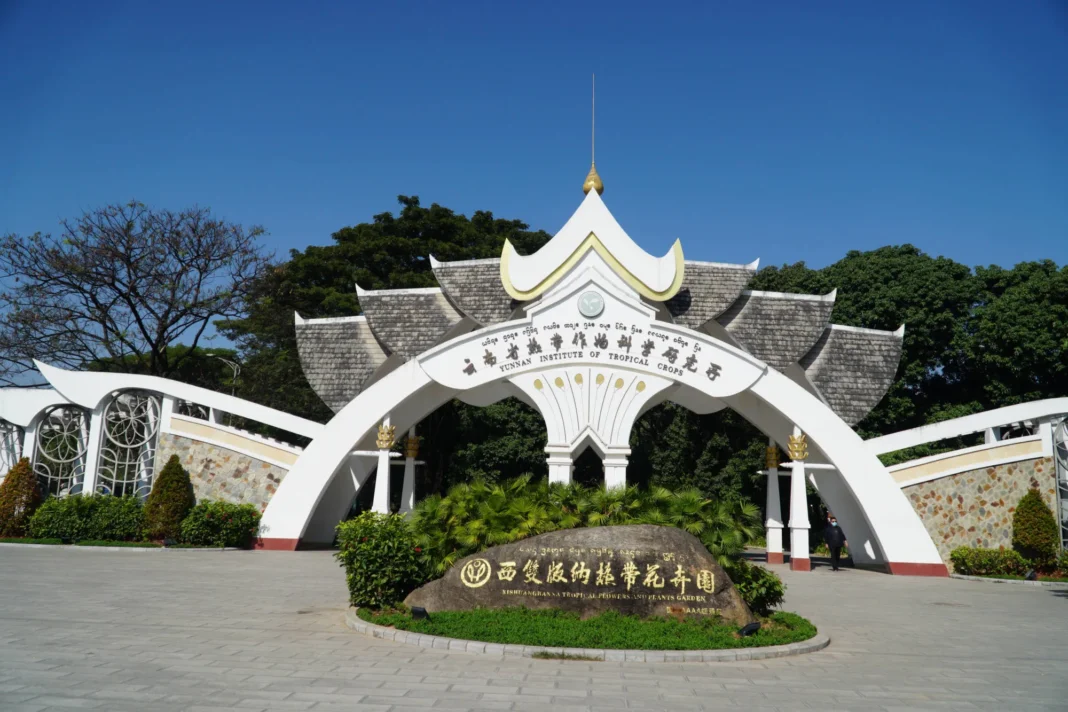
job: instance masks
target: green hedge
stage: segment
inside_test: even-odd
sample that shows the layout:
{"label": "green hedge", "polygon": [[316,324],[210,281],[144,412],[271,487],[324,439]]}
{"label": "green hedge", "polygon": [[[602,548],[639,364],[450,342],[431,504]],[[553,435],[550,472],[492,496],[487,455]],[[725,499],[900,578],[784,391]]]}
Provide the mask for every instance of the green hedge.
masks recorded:
{"label": "green hedge", "polygon": [[645,619],[608,612],[583,620],[575,613],[553,610],[534,610],[518,607],[502,609],[477,609],[470,611],[432,613],[429,619],[414,620],[408,611],[371,611],[361,608],[357,613],[360,617],[376,624],[430,635],[505,644],[602,649],[695,650],[758,647],[791,643],[811,639],[818,631],[809,621],[795,614],[782,612],[773,614],[755,635],[743,638],[737,635],[738,628],[715,618],[677,620],[672,618]]}
{"label": "green hedge", "polygon": [[180,530],[182,542],[199,546],[209,546],[249,548],[258,533],[261,514],[255,506],[250,504],[235,504],[219,501],[205,501],[196,505],[182,521]]}
{"label": "green hedge", "polygon": [[966,547],[958,547],[951,552],[950,557],[955,573],[963,575],[988,576],[1005,575],[1023,575],[1031,567],[1030,563],[1016,551],[1004,549],[986,549]]}
{"label": "green hedge", "polygon": [[365,513],[342,523],[337,528],[339,551],[335,556],[345,569],[351,604],[355,606],[379,608],[399,603],[413,590],[429,580],[427,560],[421,548],[416,542],[414,533],[404,515]]}
{"label": "green hedge", "polygon": [[133,541],[141,539],[143,523],[143,507],[140,501],[133,497],[119,497],[107,495],[92,496],[74,496],[63,498],[49,498],[38,509],[29,522],[29,536],[39,539],[60,539],[64,541],[96,540]]}

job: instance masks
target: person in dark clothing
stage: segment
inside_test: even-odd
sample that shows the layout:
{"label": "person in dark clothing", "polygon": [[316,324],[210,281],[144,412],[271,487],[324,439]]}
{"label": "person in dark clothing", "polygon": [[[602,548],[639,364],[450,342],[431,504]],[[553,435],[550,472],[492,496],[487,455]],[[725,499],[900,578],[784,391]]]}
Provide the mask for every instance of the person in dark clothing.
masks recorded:
{"label": "person in dark clothing", "polygon": [[837,519],[832,515],[828,515],[827,523],[824,530],[824,537],[825,541],[829,547],[833,571],[839,571],[840,562],[842,549],[847,543],[844,533],[838,525]]}

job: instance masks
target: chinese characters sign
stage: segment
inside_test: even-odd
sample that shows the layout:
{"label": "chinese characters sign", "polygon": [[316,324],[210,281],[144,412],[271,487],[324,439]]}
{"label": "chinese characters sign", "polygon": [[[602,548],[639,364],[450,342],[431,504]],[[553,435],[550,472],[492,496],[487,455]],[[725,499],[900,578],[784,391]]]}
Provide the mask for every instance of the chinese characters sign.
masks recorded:
{"label": "chinese characters sign", "polygon": [[429,610],[460,610],[476,607],[504,607],[557,608],[589,614],[610,610],[645,616],[718,616],[748,622],[750,615],[728,578],[697,538],[677,528],[649,526],[621,526],[559,531],[491,549],[461,560],[442,578],[411,594],[407,604],[424,606]]}

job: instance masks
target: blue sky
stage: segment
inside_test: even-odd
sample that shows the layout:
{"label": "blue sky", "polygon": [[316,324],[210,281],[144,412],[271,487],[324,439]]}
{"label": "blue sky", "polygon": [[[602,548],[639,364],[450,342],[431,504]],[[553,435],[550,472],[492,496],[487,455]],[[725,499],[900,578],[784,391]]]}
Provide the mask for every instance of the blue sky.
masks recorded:
{"label": "blue sky", "polygon": [[605,201],[628,232],[650,252],[661,254],[680,237],[688,258],[772,264],[802,260],[821,267],[851,250],[907,242],[971,265],[1049,258],[1068,260],[1068,12],[1062,2],[913,2],[499,3],[47,2],[0,0],[0,232],[55,231],[59,220],[94,206],[135,198],[160,208],[205,205],[233,221],[266,226],[273,250],[328,243],[331,232],[395,208],[396,194],[415,194],[467,214],[481,208],[555,232],[578,205],[589,160],[589,74],[597,72],[598,166],[606,184]]}

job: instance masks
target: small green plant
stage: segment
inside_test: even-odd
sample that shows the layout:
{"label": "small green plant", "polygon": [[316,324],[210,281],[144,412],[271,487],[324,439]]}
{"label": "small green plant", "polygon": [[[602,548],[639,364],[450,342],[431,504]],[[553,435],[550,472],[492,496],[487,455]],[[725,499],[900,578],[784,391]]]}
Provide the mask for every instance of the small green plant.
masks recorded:
{"label": "small green plant", "polygon": [[236,504],[220,501],[203,501],[195,506],[182,522],[180,532],[182,542],[199,546],[209,546],[249,548],[258,533],[261,515],[257,508],[250,504]]}
{"label": "small green plant", "polygon": [[1013,515],[1013,536],[1012,541],[1013,549],[1030,562],[1038,569],[1049,570],[1055,565],[1059,547],[1059,526],[1052,512],[1043,500],[1038,488],[1032,488],[1019,502]]}
{"label": "small green plant", "polygon": [[751,564],[742,558],[730,563],[726,568],[728,574],[742,598],[754,613],[761,615],[768,615],[773,607],[780,606],[785,598],[786,586],[777,574],[763,567]]}
{"label": "small green plant", "polygon": [[949,554],[955,573],[963,575],[986,576],[1011,575],[1019,576],[1025,574],[1029,567],[1029,562],[1022,557],[1017,551],[1005,549],[986,549],[966,547],[958,547]]}
{"label": "small green plant", "polygon": [[1068,550],[1062,550],[1058,558],[1057,567],[1062,576],[1068,576]]}
{"label": "small green plant", "polygon": [[155,480],[150,494],[145,505],[145,537],[152,540],[179,539],[182,522],[195,504],[193,489],[188,472],[183,468],[177,455],[171,456]]}
{"label": "small green plant", "polygon": [[366,512],[337,526],[339,551],[335,556],[345,569],[351,604],[355,606],[379,608],[399,603],[413,590],[427,581],[427,569],[424,555],[405,516]]}
{"label": "small green plant", "polygon": [[118,497],[107,495],[78,495],[64,498],[49,498],[38,509],[29,523],[29,534],[35,538],[58,539],[69,542],[88,540],[132,541],[140,539],[143,522],[143,506],[136,497]]}
{"label": "small green plant", "polygon": [[26,533],[30,519],[41,503],[42,499],[38,483],[27,458],[22,458],[9,471],[0,486],[0,537],[21,537]]}

